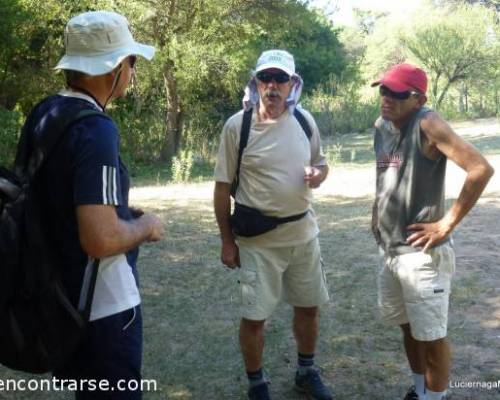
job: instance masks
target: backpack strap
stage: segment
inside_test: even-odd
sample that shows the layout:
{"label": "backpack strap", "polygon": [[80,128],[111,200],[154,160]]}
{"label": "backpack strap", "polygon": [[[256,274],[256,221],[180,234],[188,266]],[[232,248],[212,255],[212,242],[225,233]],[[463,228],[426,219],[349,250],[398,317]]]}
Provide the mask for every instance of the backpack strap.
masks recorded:
{"label": "backpack strap", "polygon": [[[29,182],[34,179],[43,164],[72,125],[85,118],[96,115],[102,116],[109,119],[107,115],[100,111],[87,108],[72,111],[70,110],[61,117],[54,121],[52,126],[46,131],[49,133],[37,141],[33,136],[34,122],[32,118],[28,120],[23,128],[16,157],[15,167],[18,174],[24,172],[26,178]],[[96,259],[92,264],[91,274],[84,306],[80,311],[85,322],[89,320],[100,260]],[[26,285],[29,288],[34,288],[36,284],[28,275]],[[43,235],[41,230],[36,234]],[[31,229],[36,228],[34,224]]]}
{"label": "backpack strap", "polygon": [[239,185],[239,178],[242,155],[244,150],[247,145],[249,136],[251,122],[253,110],[252,108],[244,112],[243,117],[242,124],[240,132],[240,136],[238,156],[236,174],[231,186],[231,196],[235,197],[237,189]]}
{"label": "backpack strap", "polygon": [[293,114],[298,121],[304,131],[306,135],[310,142],[312,135],[312,131],[307,120],[304,116],[298,109],[296,106]]}
{"label": "backpack strap", "polygon": [[100,261],[99,259],[94,259],[92,264],[92,268],[90,277],[90,281],[88,285],[88,289],[86,295],[84,299],[85,302],[82,309],[78,309],[82,314],[84,321],[89,321],[91,312],[92,305],[95,289]]}
{"label": "backpack strap", "polygon": [[33,151],[29,158],[27,166],[27,172],[29,177],[32,178],[39,169],[44,161],[45,161],[62,138],[65,132],[69,130],[70,126],[81,120],[90,116],[98,115],[106,118],[110,118],[107,115],[94,109],[81,109],[75,114],[64,115],[58,122],[56,129],[50,131],[50,134],[46,135],[37,142],[35,138],[35,145],[34,143]]}

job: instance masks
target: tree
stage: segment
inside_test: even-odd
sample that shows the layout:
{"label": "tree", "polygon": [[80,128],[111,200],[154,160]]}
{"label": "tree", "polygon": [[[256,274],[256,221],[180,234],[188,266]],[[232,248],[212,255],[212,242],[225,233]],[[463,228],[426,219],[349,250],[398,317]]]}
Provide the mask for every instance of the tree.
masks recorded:
{"label": "tree", "polygon": [[416,25],[410,33],[403,37],[403,42],[412,54],[431,76],[431,96],[435,107],[439,108],[448,91],[453,84],[465,80],[499,60],[492,57],[492,50],[497,39],[495,32],[495,17],[494,12],[481,6],[462,5],[454,9],[447,9],[435,10],[433,14],[424,19],[422,23]]}
{"label": "tree", "polygon": [[151,86],[161,86],[165,101],[164,119],[165,123],[164,139],[160,156],[162,160],[169,160],[178,150],[186,128],[197,130],[212,128],[239,104],[242,90],[249,76],[250,69],[261,51],[270,48],[285,48],[293,53],[310,88],[324,76],[343,68],[343,58],[340,44],[330,23],[307,8],[306,4],[297,0],[274,2],[263,0],[152,0],[142,3],[151,9],[151,16],[143,21],[139,29],[154,39],[158,52],[154,65],[158,72],[158,76],[151,75]]}

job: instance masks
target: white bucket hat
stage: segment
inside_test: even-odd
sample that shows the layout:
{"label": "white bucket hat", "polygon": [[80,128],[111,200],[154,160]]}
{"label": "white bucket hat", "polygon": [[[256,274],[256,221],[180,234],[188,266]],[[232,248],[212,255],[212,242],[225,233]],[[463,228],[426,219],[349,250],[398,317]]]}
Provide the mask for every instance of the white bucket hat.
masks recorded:
{"label": "white bucket hat", "polygon": [[92,76],[101,75],[108,73],[121,63],[123,59],[131,55],[138,55],[150,60],[154,57],[155,47],[137,43],[133,38],[129,28],[127,19],[119,13],[103,11],[93,11],[74,16],[68,23],[65,30],[65,43],[66,53],[54,69],[71,70],[79,71]]}
{"label": "white bucket hat", "polygon": [[295,75],[295,65],[293,56],[285,50],[278,50],[274,49],[272,50],[264,51],[258,59],[255,71],[256,72],[272,68],[276,68],[281,70],[291,76]]}

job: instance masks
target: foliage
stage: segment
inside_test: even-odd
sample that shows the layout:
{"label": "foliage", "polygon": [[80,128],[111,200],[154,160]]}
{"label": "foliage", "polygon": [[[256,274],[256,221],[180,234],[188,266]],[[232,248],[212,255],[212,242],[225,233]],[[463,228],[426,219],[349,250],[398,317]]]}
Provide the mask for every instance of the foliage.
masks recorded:
{"label": "foliage", "polygon": [[139,61],[136,68],[137,84],[128,97],[110,105],[109,111],[120,128],[122,155],[133,171],[148,171],[147,165],[157,165],[162,179],[167,179],[172,172],[172,157],[178,153],[177,162],[190,150],[192,154],[191,177],[209,174],[222,125],[228,117],[239,109],[243,89],[259,54],[268,48],[283,48],[294,54],[298,71],[305,80],[303,103],[315,116],[323,135],[332,136],[370,128],[378,113],[377,99],[368,84],[392,64],[407,61],[422,65],[429,72],[431,100],[445,116],[457,118],[498,115],[500,99],[499,35],[498,2],[493,0],[429,0],[418,14],[397,21],[386,14],[355,9],[357,26],[343,29],[335,28],[323,12],[311,9],[305,0],[45,0],[42,8],[38,0],[0,0],[0,31],[3,41],[0,52],[0,159],[2,163],[13,160],[20,122],[34,104],[44,96],[59,90],[63,83],[60,75],[51,70],[63,52],[63,29],[69,18],[82,11],[103,9],[114,10],[126,14],[137,40],[155,45],[157,52],[152,62]]}
{"label": "foliage", "polygon": [[316,117],[317,124],[322,134],[326,136],[333,136],[352,132],[363,131],[372,126],[378,114],[378,102],[373,98],[369,98],[364,101],[360,100],[359,93],[361,81],[347,81],[331,76],[329,80],[322,85],[310,96],[305,99],[304,103],[313,113]]}
{"label": "foliage", "polygon": [[404,37],[403,42],[409,50],[427,70],[431,76],[432,82],[431,93],[434,106],[439,108],[450,86],[457,82],[474,76],[492,63],[498,64],[498,58],[493,58],[494,44],[498,42],[498,38],[494,30],[495,22],[495,17],[493,12],[482,7],[465,5],[449,10],[445,8],[428,16],[424,22],[418,23],[412,32]]}
{"label": "foliage", "polygon": [[21,128],[21,118],[22,114],[18,112],[5,110],[0,107],[0,122],[1,120],[0,129],[0,165],[7,167],[10,167],[14,160],[15,152],[14,150],[18,141]]}

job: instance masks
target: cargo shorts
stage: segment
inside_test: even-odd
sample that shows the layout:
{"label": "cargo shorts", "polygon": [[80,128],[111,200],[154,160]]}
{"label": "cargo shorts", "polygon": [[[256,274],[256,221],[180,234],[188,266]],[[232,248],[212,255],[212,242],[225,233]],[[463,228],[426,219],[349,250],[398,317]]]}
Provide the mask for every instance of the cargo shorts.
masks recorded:
{"label": "cargo shorts", "polygon": [[326,279],[323,269],[318,238],[314,238],[310,242],[296,246],[275,248],[271,248],[243,245],[239,247],[241,267],[239,271],[238,283],[240,298],[241,314],[243,318],[256,321],[267,319],[273,312],[280,300],[297,307],[314,307],[322,305],[329,300]]}
{"label": "cargo shorts", "polygon": [[389,257],[380,249],[381,263],[378,278],[378,304],[382,319],[388,323],[397,325],[410,324],[412,336],[418,341],[432,341],[446,337],[447,333],[448,308],[452,277],[455,270],[455,257],[453,248],[448,242],[439,246],[432,248],[425,253],[421,251]]}

